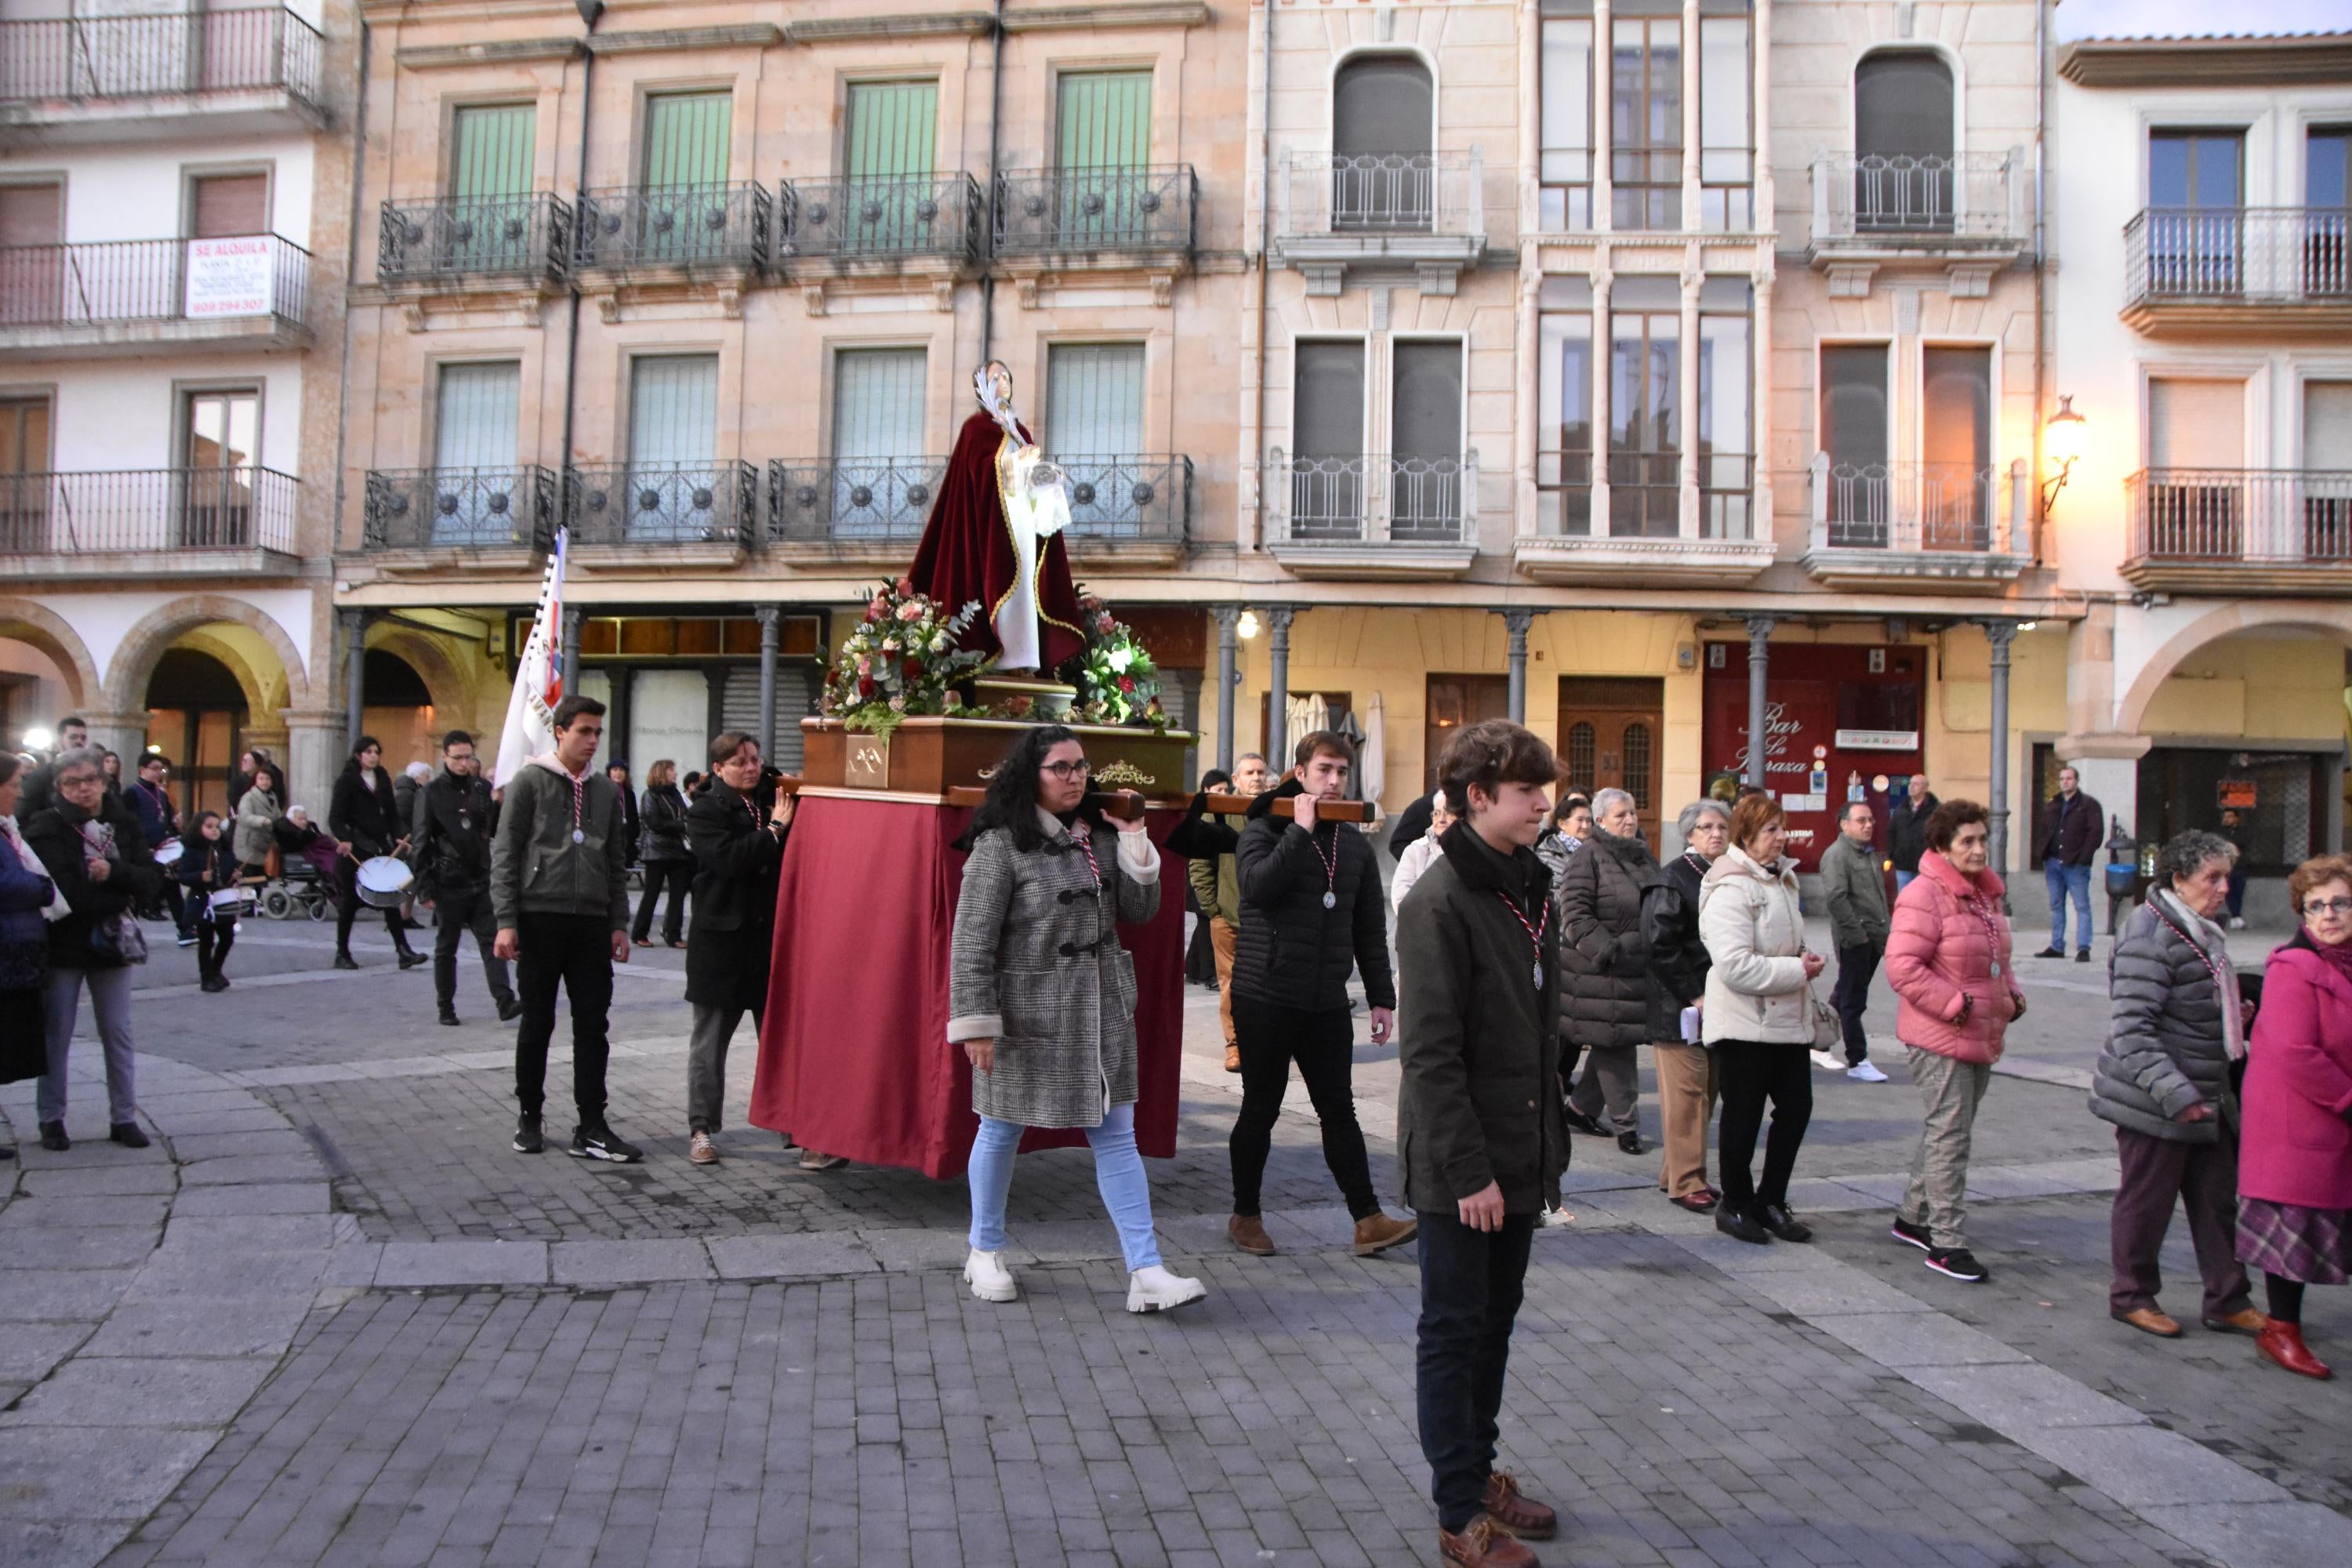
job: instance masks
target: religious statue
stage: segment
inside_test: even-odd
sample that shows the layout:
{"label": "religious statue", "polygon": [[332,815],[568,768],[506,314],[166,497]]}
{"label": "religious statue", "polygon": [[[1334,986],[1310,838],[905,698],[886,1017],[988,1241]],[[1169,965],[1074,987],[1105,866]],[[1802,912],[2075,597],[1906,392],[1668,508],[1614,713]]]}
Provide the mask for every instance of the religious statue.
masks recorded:
{"label": "religious statue", "polygon": [[992,361],[973,376],[979,408],[961,428],[910,575],[914,589],[950,607],[979,601],[986,617],[965,633],[966,647],[996,655],[1001,672],[1050,672],[1085,647],[1078,605],[1062,532],[1070,520],[1061,472],[1051,464],[1013,412],[1012,374],[1003,362]]}

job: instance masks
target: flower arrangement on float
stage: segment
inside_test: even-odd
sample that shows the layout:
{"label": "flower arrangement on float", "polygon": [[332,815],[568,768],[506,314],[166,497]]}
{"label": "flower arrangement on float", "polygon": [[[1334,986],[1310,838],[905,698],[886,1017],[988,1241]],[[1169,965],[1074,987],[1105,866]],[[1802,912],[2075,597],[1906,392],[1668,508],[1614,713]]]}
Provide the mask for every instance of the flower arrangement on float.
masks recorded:
{"label": "flower arrangement on float", "polygon": [[1157,702],[1159,668],[1133,629],[1117,619],[1101,598],[1080,586],[1078,600],[1086,647],[1060,667],[1060,679],[1076,688],[1072,714],[1080,722],[1112,725],[1148,724],[1163,730],[1167,721]]}
{"label": "flower arrangement on float", "polygon": [[846,729],[869,732],[887,740],[907,717],[961,711],[961,699],[953,688],[987,663],[987,655],[961,647],[961,637],[982,611],[976,599],[952,613],[933,599],[915,592],[910,578],[901,577],[875,588],[863,616],[844,642],[827,675],[822,698],[822,711],[843,721]]}

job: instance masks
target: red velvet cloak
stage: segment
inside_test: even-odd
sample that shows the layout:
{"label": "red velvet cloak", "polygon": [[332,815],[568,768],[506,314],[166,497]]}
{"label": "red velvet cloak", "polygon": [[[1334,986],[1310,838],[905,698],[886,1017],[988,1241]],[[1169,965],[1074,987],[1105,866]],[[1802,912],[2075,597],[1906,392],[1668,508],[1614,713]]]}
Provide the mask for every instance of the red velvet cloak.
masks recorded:
{"label": "red velvet cloak", "polygon": [[[929,596],[952,613],[976,599],[982,611],[961,638],[962,647],[1002,654],[992,620],[1013,586],[1018,557],[998,491],[996,458],[1005,437],[992,416],[977,411],[962,426],[910,574],[915,591]],[[1048,675],[1085,647],[1081,616],[1062,534],[1043,541],[1038,552],[1034,595],[1040,616],[1041,673]]]}

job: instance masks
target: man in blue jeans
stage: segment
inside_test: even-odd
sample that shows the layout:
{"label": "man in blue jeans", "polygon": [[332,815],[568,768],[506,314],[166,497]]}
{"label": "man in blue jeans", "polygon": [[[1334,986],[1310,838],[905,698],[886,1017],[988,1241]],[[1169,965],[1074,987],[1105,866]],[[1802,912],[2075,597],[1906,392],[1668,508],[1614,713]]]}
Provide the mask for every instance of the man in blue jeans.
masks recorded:
{"label": "man in blue jeans", "polygon": [[2102,837],[2105,816],[2099,802],[2080,791],[2078,771],[2070,765],[2060,770],[2058,793],[2041,808],[2034,850],[2042,859],[2050,901],[2052,928],[2049,945],[2035,956],[2058,959],[2065,956],[2066,907],[2070,897],[2075,912],[2077,963],[2089,963],[2092,937],[2089,889],[2092,865]]}

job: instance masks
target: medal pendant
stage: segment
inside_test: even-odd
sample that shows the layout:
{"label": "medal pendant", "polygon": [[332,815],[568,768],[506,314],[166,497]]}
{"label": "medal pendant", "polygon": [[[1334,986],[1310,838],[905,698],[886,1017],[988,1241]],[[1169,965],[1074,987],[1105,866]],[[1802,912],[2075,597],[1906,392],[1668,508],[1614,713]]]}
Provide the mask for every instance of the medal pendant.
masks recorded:
{"label": "medal pendant", "polygon": [[1323,907],[1328,910],[1335,909],[1337,902],[1336,892],[1327,890],[1322,899]]}
{"label": "medal pendant", "polygon": [[1535,988],[1540,991],[1544,984],[1544,972],[1543,967],[1539,962],[1533,965],[1532,973]]}
{"label": "medal pendant", "polygon": [[575,827],[572,834],[572,840],[575,845],[584,843],[585,835],[583,830]]}
{"label": "medal pendant", "polygon": [[2001,964],[1997,960],[1990,964],[1990,973],[1992,977],[1999,978],[2002,973]]}

